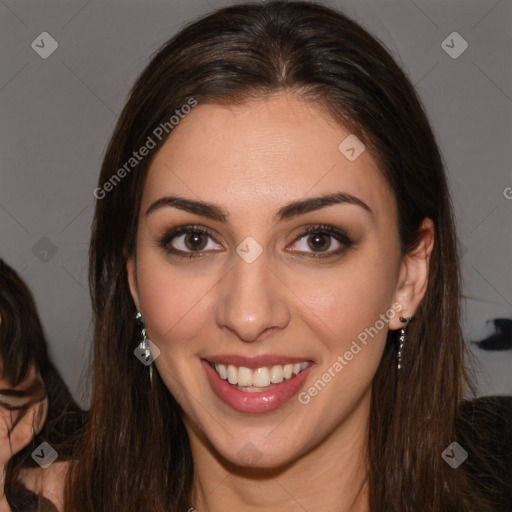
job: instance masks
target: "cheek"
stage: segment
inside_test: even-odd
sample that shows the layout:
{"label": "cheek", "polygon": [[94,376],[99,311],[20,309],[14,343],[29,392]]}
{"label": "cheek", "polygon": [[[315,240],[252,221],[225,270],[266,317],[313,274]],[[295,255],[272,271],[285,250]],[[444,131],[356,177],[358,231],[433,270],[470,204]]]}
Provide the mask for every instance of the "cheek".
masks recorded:
{"label": "cheek", "polygon": [[149,337],[159,348],[163,348],[167,351],[174,351],[198,334],[201,324],[200,319],[204,318],[209,300],[208,291],[214,287],[215,283],[214,275],[208,274],[199,275],[190,269],[174,265],[159,255],[155,255],[154,248],[141,248],[138,258],[138,287],[139,297]]}
{"label": "cheek", "polygon": [[197,389],[198,385],[192,381],[201,373],[190,370],[192,364],[197,366],[198,362],[196,351],[200,349],[191,340],[205,338],[201,334],[201,328],[207,315],[208,299],[208,291],[215,283],[208,284],[208,278],[196,276],[187,271],[182,271],[149,251],[141,250],[138,256],[138,291],[149,339],[161,350],[155,364],[161,377],[172,394],[186,409],[190,398],[185,391],[185,382],[187,389]]}
{"label": "cheek", "polygon": [[[303,302],[310,308],[303,308],[304,323],[309,325],[312,333],[322,345],[323,354],[320,366],[312,387],[306,390],[301,403],[309,403],[319,415],[323,403],[336,404],[339,412],[333,420],[339,420],[339,415],[352,407],[372,381],[381,359],[385,344],[390,321],[396,313],[392,308],[395,285],[393,267],[393,261],[384,259],[376,252],[333,272],[329,280],[317,279],[314,287],[306,285],[316,281],[310,279],[302,281],[299,293]],[[322,399],[316,399],[321,393]]]}
{"label": "cheek", "polygon": [[352,339],[365,329],[373,326],[383,313],[390,309],[395,291],[394,271],[385,259],[377,257],[364,257],[341,266],[328,272],[301,274],[294,278],[293,290],[301,298],[303,315],[310,318],[308,324],[314,321],[323,332],[330,333],[334,344],[343,340]]}

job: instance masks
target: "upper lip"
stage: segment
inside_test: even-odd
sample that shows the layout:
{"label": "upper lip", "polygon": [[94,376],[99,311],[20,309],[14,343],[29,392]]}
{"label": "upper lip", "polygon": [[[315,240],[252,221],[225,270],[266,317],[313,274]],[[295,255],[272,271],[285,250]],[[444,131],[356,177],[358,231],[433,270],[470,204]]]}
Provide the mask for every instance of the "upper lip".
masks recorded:
{"label": "upper lip", "polygon": [[233,354],[205,356],[203,359],[209,362],[220,364],[224,364],[255,369],[262,367],[271,367],[276,365],[280,365],[300,363],[307,361],[312,363],[312,360],[306,357],[291,357],[283,355],[271,355],[271,354],[249,357]]}

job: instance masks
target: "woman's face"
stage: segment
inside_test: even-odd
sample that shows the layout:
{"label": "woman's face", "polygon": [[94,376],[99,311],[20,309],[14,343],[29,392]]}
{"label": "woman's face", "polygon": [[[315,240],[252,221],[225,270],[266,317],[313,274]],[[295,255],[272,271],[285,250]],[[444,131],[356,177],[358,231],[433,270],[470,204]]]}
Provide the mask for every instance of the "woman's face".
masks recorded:
{"label": "woman's face", "polygon": [[[345,138],[351,134],[294,95],[283,93],[237,107],[200,103],[180,123],[153,160],[145,183],[138,229],[136,260],[130,259],[128,265],[132,295],[144,318],[149,338],[161,352],[155,363],[164,382],[183,408],[188,432],[232,463],[270,467],[286,463],[317,446],[333,432],[354,420],[360,427],[368,415],[371,382],[379,364],[388,330],[400,328],[399,311],[411,317],[416,307],[409,268],[400,253],[395,199],[369,153]],[[224,365],[215,371],[207,361]],[[329,203],[320,198],[337,194]]]}

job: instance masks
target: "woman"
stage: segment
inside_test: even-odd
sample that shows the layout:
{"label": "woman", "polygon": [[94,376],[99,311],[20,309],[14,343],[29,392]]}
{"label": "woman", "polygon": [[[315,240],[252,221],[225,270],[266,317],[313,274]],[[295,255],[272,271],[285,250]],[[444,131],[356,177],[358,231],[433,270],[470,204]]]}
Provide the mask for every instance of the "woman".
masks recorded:
{"label": "woman", "polygon": [[[26,512],[37,511],[62,511],[62,483],[73,453],[73,446],[84,419],[81,409],[75,402],[61,377],[48,356],[46,342],[32,294],[15,270],[0,258],[0,491],[0,511]],[[57,452],[57,460],[47,467],[40,467],[31,455],[45,441]]]}
{"label": "woman", "polygon": [[110,511],[262,510],[355,511],[490,511],[499,506],[499,478],[486,488],[477,474],[466,469],[485,455],[474,438],[465,435],[458,412],[468,380],[459,317],[459,271],[451,206],[441,157],[425,113],[409,80],[382,46],[357,24],[331,9],[309,2],[258,2],[221,9],[187,26],[158,51],[135,84],[110,141],[95,194],[97,201],[90,252],[92,297],[95,320],[92,413],[81,445],[80,462],[69,471],[66,510],[75,512]]}

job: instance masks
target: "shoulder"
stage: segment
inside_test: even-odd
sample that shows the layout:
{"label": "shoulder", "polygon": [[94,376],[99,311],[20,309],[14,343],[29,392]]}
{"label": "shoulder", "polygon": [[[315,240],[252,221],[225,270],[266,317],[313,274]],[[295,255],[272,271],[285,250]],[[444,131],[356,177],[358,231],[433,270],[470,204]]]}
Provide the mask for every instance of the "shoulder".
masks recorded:
{"label": "shoulder", "polygon": [[41,494],[47,499],[53,503],[59,512],[64,512],[63,504],[64,502],[64,491],[67,473],[69,472],[70,461],[55,461],[47,469],[37,468],[25,468],[20,473],[20,478],[25,487],[36,494]]}

